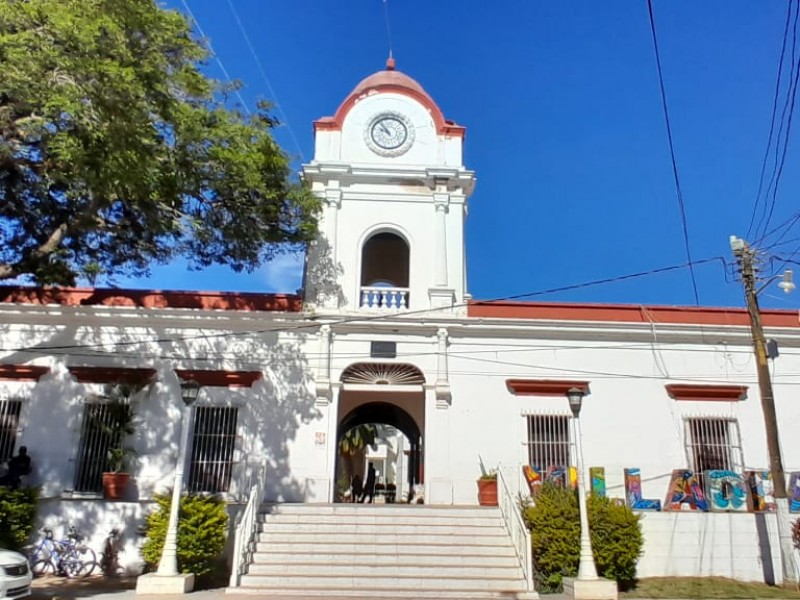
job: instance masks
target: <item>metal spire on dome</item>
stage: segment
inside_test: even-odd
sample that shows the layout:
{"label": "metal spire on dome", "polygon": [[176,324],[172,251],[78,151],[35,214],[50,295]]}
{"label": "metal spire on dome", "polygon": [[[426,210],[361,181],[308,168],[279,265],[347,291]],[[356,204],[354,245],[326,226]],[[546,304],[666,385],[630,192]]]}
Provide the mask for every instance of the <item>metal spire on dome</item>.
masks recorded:
{"label": "metal spire on dome", "polygon": [[389,15],[388,10],[388,0],[383,0],[384,12],[386,27],[388,42],[389,50],[389,54],[386,66],[386,70],[394,70],[395,66],[395,62],[393,57],[393,53],[391,32]]}

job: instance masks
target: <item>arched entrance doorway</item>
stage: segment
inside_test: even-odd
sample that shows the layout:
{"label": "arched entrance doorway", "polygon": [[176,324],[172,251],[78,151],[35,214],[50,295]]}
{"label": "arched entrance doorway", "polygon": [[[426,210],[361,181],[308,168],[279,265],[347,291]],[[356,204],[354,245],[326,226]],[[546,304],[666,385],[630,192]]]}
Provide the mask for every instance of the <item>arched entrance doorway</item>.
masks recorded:
{"label": "arched entrance doorway", "polygon": [[[340,379],[342,386],[339,397],[337,426],[336,501],[351,502],[360,498],[353,498],[353,482],[367,484],[368,476],[368,464],[372,463],[375,469],[376,501],[396,502],[411,501],[420,493],[415,491],[424,481],[424,446],[423,442],[424,422],[424,376],[415,366],[403,364],[357,363],[345,369]],[[363,498],[371,499],[368,493]]]}

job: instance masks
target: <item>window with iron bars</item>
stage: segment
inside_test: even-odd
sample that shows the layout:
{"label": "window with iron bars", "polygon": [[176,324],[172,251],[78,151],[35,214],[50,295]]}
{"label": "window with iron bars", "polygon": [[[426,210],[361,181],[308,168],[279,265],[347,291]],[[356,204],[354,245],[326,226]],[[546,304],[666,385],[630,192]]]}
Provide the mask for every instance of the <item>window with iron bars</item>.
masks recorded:
{"label": "window with iron bars", "polygon": [[117,416],[113,410],[108,404],[101,402],[86,402],[84,407],[74,480],[74,492],[99,493],[103,491],[102,480],[102,473],[108,471],[108,452],[111,447],[119,444],[119,433],[113,433],[116,429],[114,421]]}
{"label": "window with iron bars", "polygon": [[528,464],[532,467],[545,472],[552,467],[567,469],[571,464],[570,417],[565,415],[538,414],[540,415],[527,415],[528,445]]}
{"label": "window with iron bars", "polygon": [[713,417],[689,417],[684,420],[686,448],[690,468],[702,478],[705,472],[711,470],[729,470],[741,473],[744,465],[738,423],[735,418]]}
{"label": "window with iron bars", "polygon": [[6,399],[0,401],[0,462],[9,460],[12,456],[15,448],[18,430],[19,430],[19,419],[21,411],[22,400]]}
{"label": "window with iron bars", "polygon": [[219,493],[229,491],[232,471],[238,412],[238,407],[197,406],[194,415],[194,430],[192,442],[188,486],[189,491]]}

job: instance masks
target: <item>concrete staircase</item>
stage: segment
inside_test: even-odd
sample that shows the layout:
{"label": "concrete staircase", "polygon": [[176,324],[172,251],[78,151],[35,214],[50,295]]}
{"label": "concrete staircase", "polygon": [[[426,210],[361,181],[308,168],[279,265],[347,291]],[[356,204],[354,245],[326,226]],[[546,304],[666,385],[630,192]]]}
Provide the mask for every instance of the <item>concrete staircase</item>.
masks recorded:
{"label": "concrete staircase", "polygon": [[227,589],[229,593],[252,593],[270,597],[321,597],[393,599],[410,598],[454,598],[469,599],[510,598],[537,598],[536,594],[526,594],[526,581],[498,508],[424,506],[420,505],[284,504],[264,508],[257,546],[247,573],[242,576],[240,587]]}

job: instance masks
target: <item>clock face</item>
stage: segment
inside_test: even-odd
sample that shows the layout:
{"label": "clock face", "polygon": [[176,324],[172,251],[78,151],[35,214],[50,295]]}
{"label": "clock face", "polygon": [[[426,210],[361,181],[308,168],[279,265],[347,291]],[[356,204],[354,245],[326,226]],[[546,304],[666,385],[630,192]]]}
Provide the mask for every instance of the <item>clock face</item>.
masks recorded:
{"label": "clock face", "polygon": [[371,138],[376,145],[381,148],[387,150],[394,150],[401,147],[408,138],[408,129],[402,120],[394,116],[384,116],[374,121],[372,125],[370,133]]}
{"label": "clock face", "polygon": [[387,157],[395,157],[405,153],[410,148],[414,141],[415,131],[410,119],[401,113],[397,112],[381,112],[373,117],[368,123],[364,133],[365,142],[374,153]]}

